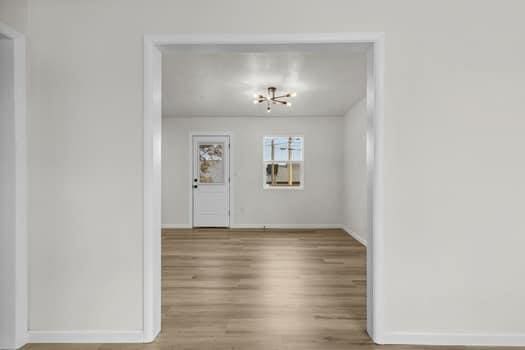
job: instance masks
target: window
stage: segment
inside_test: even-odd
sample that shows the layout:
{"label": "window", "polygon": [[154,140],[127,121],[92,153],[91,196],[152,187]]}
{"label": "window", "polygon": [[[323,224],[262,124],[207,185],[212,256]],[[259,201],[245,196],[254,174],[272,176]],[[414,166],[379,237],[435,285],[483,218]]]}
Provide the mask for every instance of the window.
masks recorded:
{"label": "window", "polygon": [[224,184],[224,175],[223,144],[219,144],[199,143],[199,179],[200,183],[213,183]]}
{"label": "window", "polygon": [[275,188],[302,189],[304,184],[304,175],[303,160],[304,138],[301,136],[266,136],[263,140],[264,186],[265,189]]}

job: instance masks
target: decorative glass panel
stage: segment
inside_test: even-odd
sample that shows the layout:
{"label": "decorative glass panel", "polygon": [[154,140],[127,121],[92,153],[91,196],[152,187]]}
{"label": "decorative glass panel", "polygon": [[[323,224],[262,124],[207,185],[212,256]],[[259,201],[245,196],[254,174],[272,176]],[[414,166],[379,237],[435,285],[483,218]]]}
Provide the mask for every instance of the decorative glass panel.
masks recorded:
{"label": "decorative glass panel", "polygon": [[217,144],[199,144],[199,179],[200,183],[224,183],[224,162],[223,158],[224,152],[224,143],[219,143]]}
{"label": "decorative glass panel", "polygon": [[263,157],[264,161],[303,161],[303,138],[296,136],[284,137],[264,137],[263,153]]}

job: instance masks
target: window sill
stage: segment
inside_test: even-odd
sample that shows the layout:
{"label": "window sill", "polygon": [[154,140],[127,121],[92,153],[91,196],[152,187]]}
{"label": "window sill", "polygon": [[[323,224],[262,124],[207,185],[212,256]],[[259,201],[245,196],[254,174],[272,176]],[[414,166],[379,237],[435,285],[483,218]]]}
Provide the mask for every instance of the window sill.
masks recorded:
{"label": "window sill", "polygon": [[287,190],[291,191],[304,190],[304,186],[263,186],[263,190],[275,190],[279,191],[284,190],[286,191]]}

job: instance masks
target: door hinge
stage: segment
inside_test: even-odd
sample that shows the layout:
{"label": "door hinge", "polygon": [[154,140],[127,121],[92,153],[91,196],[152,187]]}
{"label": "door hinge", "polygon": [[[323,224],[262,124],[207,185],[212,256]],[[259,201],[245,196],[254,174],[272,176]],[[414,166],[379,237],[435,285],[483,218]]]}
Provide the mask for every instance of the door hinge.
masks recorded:
{"label": "door hinge", "polygon": [[231,144],[229,142],[228,146],[229,150],[231,148]]}

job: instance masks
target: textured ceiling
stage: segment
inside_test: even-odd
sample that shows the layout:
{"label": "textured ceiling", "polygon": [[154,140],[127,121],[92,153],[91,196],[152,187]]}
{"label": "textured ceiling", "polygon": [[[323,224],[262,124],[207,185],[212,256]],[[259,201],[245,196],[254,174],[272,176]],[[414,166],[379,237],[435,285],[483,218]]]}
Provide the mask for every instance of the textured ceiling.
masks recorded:
{"label": "textured ceiling", "polygon": [[361,45],[325,45],[250,45],[180,46],[164,49],[163,56],[163,117],[219,116],[235,117],[268,116],[265,104],[253,105],[253,95],[257,93],[265,93],[268,86],[276,86],[279,92],[297,92],[297,97],[290,99],[292,106],[273,106],[271,116],[339,116],[345,114],[353,103],[366,95],[366,47]]}

